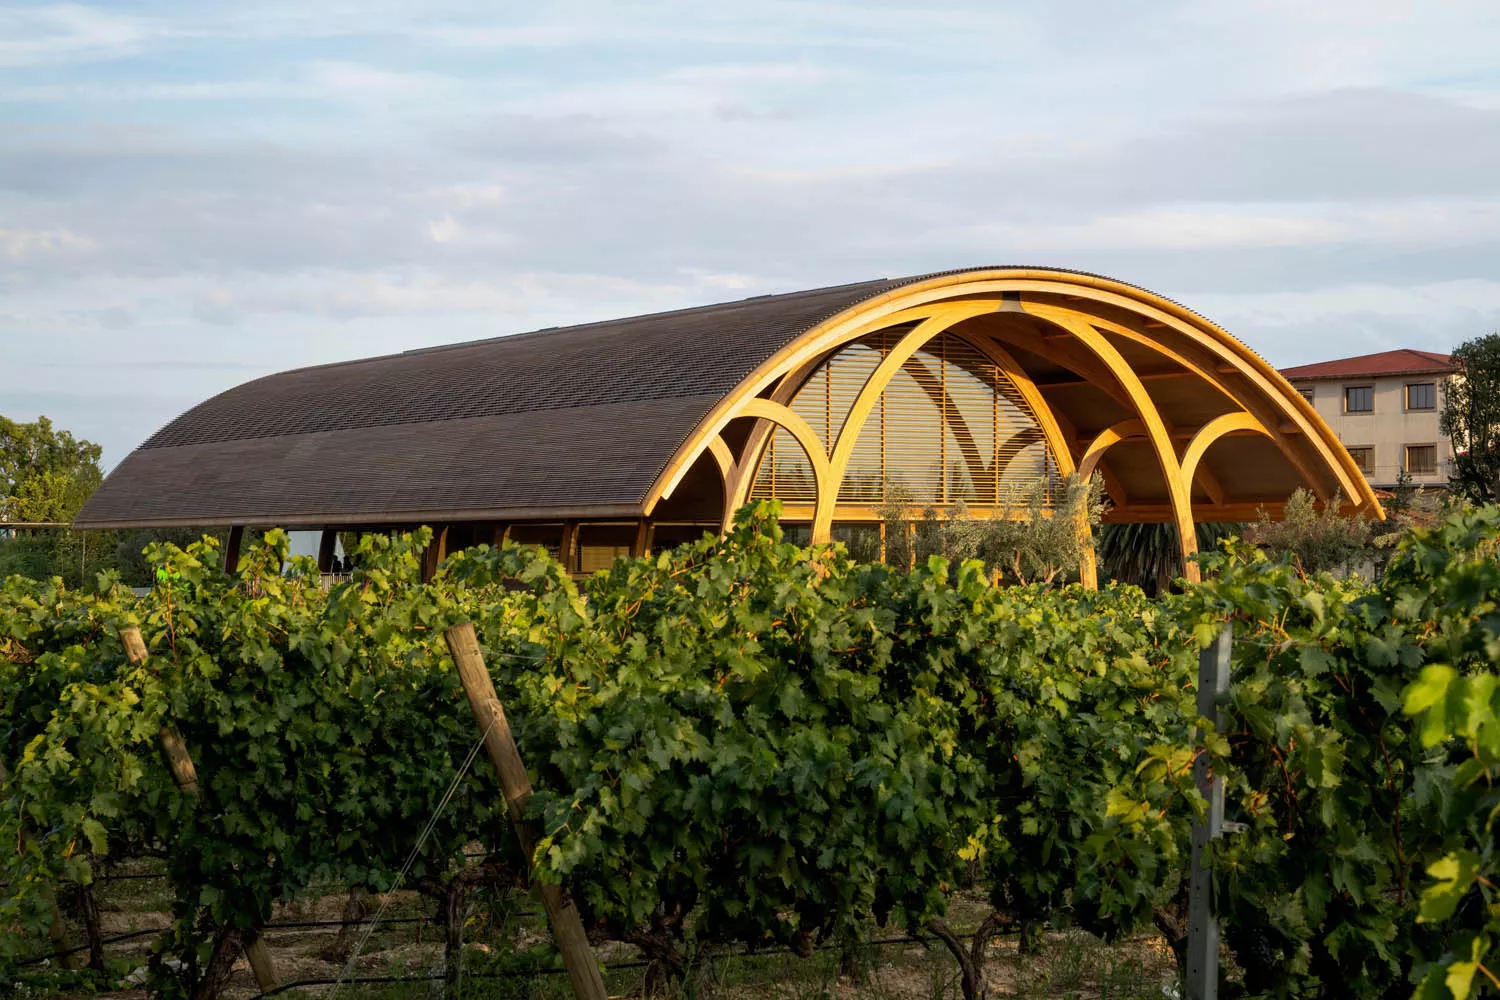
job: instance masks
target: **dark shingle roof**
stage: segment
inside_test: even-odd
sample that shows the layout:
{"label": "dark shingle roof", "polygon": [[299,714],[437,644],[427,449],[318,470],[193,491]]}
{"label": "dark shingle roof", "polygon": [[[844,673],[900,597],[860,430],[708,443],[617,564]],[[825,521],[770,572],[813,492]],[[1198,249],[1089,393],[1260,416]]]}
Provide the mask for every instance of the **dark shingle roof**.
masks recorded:
{"label": "dark shingle roof", "polygon": [[606,510],[638,505],[676,448],[713,405],[773,353],[819,322],[912,279],[887,279],[505,337],[287,372],[256,380],[211,398],[163,427],[118,466],[80,512],[77,525],[272,523],[309,524],[355,520],[483,517],[517,509],[588,506]]}

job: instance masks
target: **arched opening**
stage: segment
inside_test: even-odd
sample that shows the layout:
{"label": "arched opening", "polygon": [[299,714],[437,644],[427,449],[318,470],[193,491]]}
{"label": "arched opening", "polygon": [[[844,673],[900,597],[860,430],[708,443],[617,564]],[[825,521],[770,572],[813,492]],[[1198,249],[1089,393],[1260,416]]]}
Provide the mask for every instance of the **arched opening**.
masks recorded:
{"label": "arched opening", "polygon": [[[993,509],[1026,494],[1040,481],[1052,489],[1059,480],[1058,467],[1032,409],[1009,376],[987,352],[953,329],[936,335],[903,361],[865,413],[854,413],[855,402],[911,328],[904,326],[878,330],[844,346],[811,372],[787,405],[811,426],[826,453],[831,453],[850,419],[859,421],[838,488],[834,519],[841,522],[876,520],[875,508],[895,493],[920,506],[947,507],[961,502],[979,510]],[[781,500],[789,520],[809,520],[818,501],[811,459],[789,431],[778,427],[770,436],[757,466],[749,498]]]}

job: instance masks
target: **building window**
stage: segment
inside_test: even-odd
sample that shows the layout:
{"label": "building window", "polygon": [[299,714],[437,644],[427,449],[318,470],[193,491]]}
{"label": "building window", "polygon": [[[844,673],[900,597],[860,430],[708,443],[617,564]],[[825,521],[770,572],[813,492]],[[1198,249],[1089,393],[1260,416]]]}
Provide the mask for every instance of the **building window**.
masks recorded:
{"label": "building window", "polygon": [[1374,386],[1351,386],[1344,389],[1345,413],[1357,413],[1374,412]]}
{"label": "building window", "polygon": [[1374,465],[1374,451],[1373,446],[1359,446],[1357,447],[1347,447],[1348,452],[1361,472],[1367,476],[1373,473]]}
{"label": "building window", "polygon": [[1436,473],[1436,445],[1408,445],[1405,449],[1405,471],[1412,475],[1431,475]]}
{"label": "building window", "polygon": [[1429,382],[1425,383],[1414,383],[1406,385],[1406,409],[1411,410],[1430,410],[1435,409],[1435,383]]}
{"label": "building window", "polygon": [[1297,390],[1299,393],[1307,402],[1312,403],[1314,402],[1314,388],[1310,386],[1306,387],[1298,387]]}

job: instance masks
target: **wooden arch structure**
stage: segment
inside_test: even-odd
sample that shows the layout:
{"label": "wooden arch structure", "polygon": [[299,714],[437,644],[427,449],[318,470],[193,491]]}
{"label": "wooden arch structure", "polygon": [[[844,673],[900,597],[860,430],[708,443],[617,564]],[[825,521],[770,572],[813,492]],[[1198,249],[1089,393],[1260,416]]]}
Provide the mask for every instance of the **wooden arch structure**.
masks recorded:
{"label": "wooden arch structure", "polygon": [[[642,506],[648,517],[706,454],[722,479],[724,524],[746,502],[772,436],[779,429],[800,445],[811,466],[815,496],[809,515],[813,543],[828,542],[834,522],[874,518],[871,507],[840,502],[850,456],[882,394],[914,356],[937,337],[956,331],[1000,370],[1025,404],[1060,476],[1101,474],[1112,503],[1110,520],[1173,522],[1189,579],[1196,579],[1196,522],[1253,520],[1261,509],[1278,509],[1293,487],[1305,486],[1327,503],[1339,497],[1347,510],[1384,517],[1373,492],[1343,447],[1306,401],[1270,366],[1225,331],[1167,299],[1108,278],[1049,270],[999,269],[942,275],[894,289],[829,318],[767,359],[717,404],[690,434],[654,483]],[[849,402],[834,434],[819,435],[793,404],[808,379],[843,348],[878,330],[901,331]],[[1249,454],[1261,473],[1253,493],[1226,483],[1204,461],[1213,447],[1248,436],[1270,445]],[[1087,387],[1097,398],[1064,406],[1057,397],[1067,389]],[[1153,476],[1140,474],[1144,450],[1161,489],[1132,490]],[[754,422],[734,446],[727,431],[736,421]],[[1090,561],[1083,573],[1086,585],[1095,585],[1096,570]],[[1116,461],[1128,442],[1144,446]],[[1172,381],[1187,391],[1150,389]]]}
{"label": "wooden arch structure", "polygon": [[[1263,508],[1274,516],[1298,486],[1377,518],[1378,501],[1337,438],[1289,383],[1226,331],[1167,299],[1110,278],[1054,269],[997,267],[864,282],[437,347],[268,375],[209,398],[157,431],[113,470],[74,522],[80,528],[190,527],[230,529],[230,550],[244,527],[322,530],[321,562],[333,557],[337,532],[433,526],[441,548],[512,538],[547,545],[575,572],[699,537],[756,495],[783,498],[784,519],[816,542],[880,518],[872,496],[894,464],[927,485],[923,503],[965,502],[976,514],[998,515],[1007,489],[1097,471],[1112,501],[1105,520],[1172,523],[1190,557],[1198,521],[1252,521]],[[784,490],[782,457],[794,453],[798,481]]]}

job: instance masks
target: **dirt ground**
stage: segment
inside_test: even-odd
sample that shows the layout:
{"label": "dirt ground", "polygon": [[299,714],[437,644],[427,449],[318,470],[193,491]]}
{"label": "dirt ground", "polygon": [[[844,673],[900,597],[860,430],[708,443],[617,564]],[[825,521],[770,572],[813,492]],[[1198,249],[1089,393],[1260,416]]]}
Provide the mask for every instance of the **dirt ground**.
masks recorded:
{"label": "dirt ground", "polygon": [[[895,940],[898,934],[871,929],[876,944],[861,946],[851,958],[827,949],[804,959],[785,952],[749,956],[720,955],[705,957],[674,993],[684,998],[736,1000],[812,1000],[816,998],[874,998],[878,1000],[944,1000],[961,997],[957,964],[939,943]],[[986,972],[993,996],[1090,1000],[1158,1000],[1177,996],[1175,969],[1170,951],[1159,937],[1143,937],[1109,945],[1077,930],[1044,933],[1038,955],[1020,955],[1016,936],[998,938],[988,949]],[[370,898],[371,911],[384,904],[382,919],[347,972],[348,977],[437,977],[396,984],[344,983],[338,997],[378,997],[384,1000],[443,996],[443,935],[435,903],[411,891]],[[565,998],[569,993],[565,975],[518,973],[515,955],[547,942],[545,923],[525,897],[480,894],[466,923],[462,998]],[[265,936],[282,984],[339,979],[346,969],[325,954],[338,936],[339,926],[275,927],[280,924],[340,920],[348,894],[332,885],[326,894],[278,908]],[[97,887],[104,938],[162,928],[169,922],[169,890],[144,864],[123,866]],[[154,935],[148,933],[106,948],[116,990],[102,993],[49,990],[40,980],[18,994],[29,998],[86,996],[144,1000],[143,971]],[[643,996],[643,972],[639,967],[610,970],[605,979],[612,996]],[[225,998],[251,1000],[261,994],[246,959],[238,960]],[[978,923],[984,907],[976,896],[960,900],[950,921],[959,930]],[[597,950],[606,965],[639,964],[640,954],[631,946],[609,942]],[[281,998],[334,996],[333,985],[307,985],[277,993]]]}

